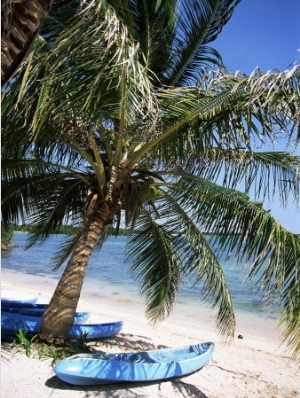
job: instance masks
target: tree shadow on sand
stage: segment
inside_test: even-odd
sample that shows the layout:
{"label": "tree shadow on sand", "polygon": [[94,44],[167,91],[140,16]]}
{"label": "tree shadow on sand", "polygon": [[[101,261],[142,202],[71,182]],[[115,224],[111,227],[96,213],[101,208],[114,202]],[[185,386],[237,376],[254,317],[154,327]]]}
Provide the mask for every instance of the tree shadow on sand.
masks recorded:
{"label": "tree shadow on sand", "polygon": [[172,395],[176,393],[183,397],[196,398],[208,398],[201,390],[193,385],[182,381],[181,379],[177,379],[164,381],[142,382],[128,382],[109,384],[94,386],[75,386],[62,381],[56,376],[51,377],[45,384],[48,388],[69,391],[79,391],[86,392],[85,397],[90,398],[96,397],[101,398],[137,398],[153,396],[153,388],[151,388],[151,392],[147,393],[147,388],[157,386],[157,391],[155,395],[156,397],[165,396],[165,394],[159,394],[163,390],[163,386],[167,383],[169,384],[169,389],[174,391],[169,393]]}
{"label": "tree shadow on sand", "polygon": [[117,336],[111,337],[107,339],[103,339],[90,343],[90,348],[94,351],[98,351],[98,349],[102,350],[107,348],[119,351],[140,351],[153,350],[158,349],[167,348],[167,346],[161,345],[156,345],[147,339],[143,336],[139,336],[130,334],[119,333]]}
{"label": "tree shadow on sand", "polygon": [[[152,396],[154,387],[157,386],[155,397],[166,396],[163,392],[164,388],[166,387],[183,397],[196,398],[207,398],[206,395],[193,385],[182,381],[183,377],[171,379],[166,381],[138,382],[126,382],[93,386],[77,386],[66,383],[60,380],[56,375],[46,381],[46,386],[53,389],[57,389],[69,391],[86,391],[85,397],[88,398],[96,397],[101,398],[138,398]],[[107,349],[115,351],[142,351],[155,349],[168,348],[162,345],[157,346],[142,336],[138,336],[129,334],[119,334],[111,338],[91,343],[91,350],[97,352],[105,352]]]}

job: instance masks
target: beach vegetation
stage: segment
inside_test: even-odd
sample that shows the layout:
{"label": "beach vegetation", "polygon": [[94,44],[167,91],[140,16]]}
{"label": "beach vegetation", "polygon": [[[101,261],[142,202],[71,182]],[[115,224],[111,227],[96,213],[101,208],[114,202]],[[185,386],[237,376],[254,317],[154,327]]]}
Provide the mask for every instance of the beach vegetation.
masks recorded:
{"label": "beach vegetation", "polygon": [[37,334],[32,336],[32,335],[29,336],[23,329],[19,329],[12,343],[14,347],[25,350],[26,356],[31,357],[33,344],[36,339],[38,339],[38,335]]}
{"label": "beach vegetation", "polygon": [[14,230],[12,226],[10,225],[5,224],[1,222],[1,250],[4,250],[12,247],[12,241]]}
{"label": "beach vegetation", "polygon": [[87,352],[91,352],[91,349],[86,339],[86,335],[84,334],[81,336],[73,339],[69,339],[65,341],[63,345],[56,345],[43,343],[39,343],[36,348],[39,359],[46,358],[52,358],[54,364],[65,358],[70,356]]}
{"label": "beach vegetation", "polygon": [[33,335],[28,333],[21,329],[20,328],[12,342],[12,346],[17,348],[20,351],[25,351],[26,356],[30,357],[33,355],[37,355],[39,359],[48,358],[52,358],[54,364],[61,360],[67,357],[81,353],[90,352],[91,350],[86,339],[86,335],[84,334],[81,336],[73,339],[69,339],[65,341],[64,345],[54,346],[56,345],[43,343],[39,341],[39,334]]}
{"label": "beach vegetation", "polygon": [[[280,302],[281,321],[284,326],[284,338],[294,353],[300,352],[300,329],[295,318],[300,320],[300,237],[284,228],[264,204],[276,197],[284,208],[290,200],[299,202],[299,157],[290,152],[261,148],[283,136],[288,147],[295,145],[299,126],[300,74],[298,65],[284,72],[274,71],[265,74],[258,69],[249,76],[227,70],[219,53],[209,45],[220,33],[238,4],[239,0],[203,1],[157,1],[140,3],[90,0],[53,35],[40,35],[22,68],[6,88],[2,101],[2,216],[5,223],[30,222],[33,228],[29,235],[28,246],[44,241],[67,223],[79,228],[77,234],[69,236],[53,260],[54,267],[64,266],[64,271],[42,320],[40,338],[48,342],[63,343],[73,321],[90,256],[96,247],[101,247],[113,225],[117,236],[121,227],[129,231],[125,260],[136,278],[146,302],[146,313],[151,322],[161,321],[171,314],[182,279],[194,275],[202,297],[217,309],[216,326],[224,338],[232,338],[235,330],[235,313],[229,288],[219,260],[222,253],[235,253],[235,259],[241,267],[248,263],[249,277],[260,275],[256,292],[271,302]],[[99,255],[99,274],[104,266]]]}

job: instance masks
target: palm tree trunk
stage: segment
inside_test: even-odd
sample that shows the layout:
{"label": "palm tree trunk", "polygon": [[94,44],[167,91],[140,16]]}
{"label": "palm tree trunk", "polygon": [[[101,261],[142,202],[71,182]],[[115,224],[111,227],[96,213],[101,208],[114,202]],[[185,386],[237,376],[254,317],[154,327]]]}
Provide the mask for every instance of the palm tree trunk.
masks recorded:
{"label": "palm tree trunk", "polygon": [[26,56],[31,45],[39,31],[51,8],[53,0],[3,0],[1,6],[1,58],[1,85],[4,85],[13,75],[15,73]]}
{"label": "palm tree trunk", "polygon": [[90,256],[95,246],[98,237],[109,216],[110,210],[108,204],[103,201],[99,201],[98,194],[93,194],[88,200],[85,215],[84,229],[73,251],[73,253],[57,286],[52,298],[42,318],[42,323],[40,335],[40,339],[50,343],[63,344],[66,336],[73,323],[76,310],[84,280],[86,270]]}

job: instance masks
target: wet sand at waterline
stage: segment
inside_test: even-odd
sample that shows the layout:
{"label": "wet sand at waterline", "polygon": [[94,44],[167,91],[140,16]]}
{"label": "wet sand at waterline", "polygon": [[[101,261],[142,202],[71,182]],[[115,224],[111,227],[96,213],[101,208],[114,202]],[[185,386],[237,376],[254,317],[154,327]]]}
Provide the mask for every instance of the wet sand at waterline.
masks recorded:
{"label": "wet sand at waterline", "polygon": [[[2,343],[1,372],[1,398],[43,398],[48,397],[97,398],[116,397],[120,398],[155,397],[221,398],[226,397],[234,398],[251,397],[280,398],[300,397],[300,371],[298,361],[292,360],[289,353],[280,341],[280,334],[274,320],[266,320],[253,316],[244,317],[238,313],[237,320],[237,335],[244,338],[236,337],[231,344],[222,343],[214,327],[214,318],[208,308],[201,308],[202,316],[193,314],[180,306],[176,306],[171,316],[165,321],[154,326],[149,324],[144,315],[144,305],[142,300],[132,300],[116,295],[110,297],[100,291],[92,291],[84,286],[78,309],[91,312],[90,322],[107,322],[121,320],[125,323],[120,334],[110,339],[91,344],[94,349],[107,352],[145,350],[166,347],[176,347],[209,341],[214,341],[216,348],[212,360],[198,372],[180,379],[165,382],[126,384],[114,384],[92,387],[78,387],[69,385],[59,380],[52,371],[52,359],[39,360],[36,356],[28,358],[22,353]],[[57,281],[46,277],[30,275],[8,270],[2,270],[1,289],[1,297],[16,297],[37,296],[39,302],[48,302],[55,288]]]}

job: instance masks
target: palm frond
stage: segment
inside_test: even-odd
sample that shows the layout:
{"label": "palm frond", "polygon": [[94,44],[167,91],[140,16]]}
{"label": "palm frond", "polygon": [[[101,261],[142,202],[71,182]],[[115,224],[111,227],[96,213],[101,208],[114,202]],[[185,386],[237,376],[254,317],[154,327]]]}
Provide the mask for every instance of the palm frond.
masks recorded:
{"label": "palm frond", "polygon": [[[177,161],[184,158],[187,150],[190,155],[199,148],[219,147],[223,149],[236,148],[252,151],[252,147],[257,145],[257,141],[263,144],[265,140],[273,141],[281,135],[285,137],[290,141],[298,135],[300,94],[299,83],[299,67],[295,67],[292,71],[263,75],[259,73],[249,77],[242,76],[227,75],[220,72],[212,72],[203,79],[203,85],[198,88],[189,88],[167,89],[159,93],[160,105],[164,112],[163,117],[163,124],[164,128],[155,135],[137,151],[128,164],[133,164],[151,149],[157,148],[160,157],[165,161]],[[255,82],[266,79],[262,89]]]}
{"label": "palm frond", "polygon": [[[178,183],[178,193],[177,200],[181,205],[191,209],[191,216],[197,225],[204,230],[209,227],[209,232],[213,233],[221,250],[225,250],[229,253],[234,252],[238,263],[250,261],[249,278],[259,275],[258,293],[263,294],[266,300],[277,298],[283,293],[283,316],[287,324],[286,336],[295,336],[293,328],[295,324],[289,317],[290,313],[300,311],[300,303],[289,298],[298,293],[300,262],[300,236],[287,231],[273,218],[269,212],[263,209],[261,205],[250,201],[248,197],[236,191],[230,190],[194,176],[185,175]],[[183,192],[189,192],[188,196]]]}
{"label": "palm frond", "polygon": [[[296,280],[291,279],[291,285],[288,284],[282,294],[283,304],[283,310],[281,315],[280,322],[281,326],[283,326],[283,330],[282,334],[284,340],[292,351],[292,353],[295,358],[299,358],[300,354],[300,332],[299,334],[300,326],[300,312],[299,305],[300,297],[300,293],[299,272]],[[297,251],[299,252],[299,248]]]}
{"label": "palm frond", "polygon": [[218,1],[210,0],[203,2],[204,1],[191,0],[193,1],[180,2],[178,10],[178,19],[176,29],[177,34],[173,44],[172,63],[171,69],[167,71],[167,78],[164,83],[170,86],[186,86],[194,84],[198,80],[201,75],[201,70],[210,65],[222,66],[222,60],[220,55],[216,50],[206,45],[216,39],[225,24],[227,23],[240,0],[224,0]]}
{"label": "palm frond", "polygon": [[[140,60],[143,56],[138,45],[129,36],[127,27],[119,21],[114,11],[105,3],[94,0],[90,2],[81,12],[74,16],[72,27],[62,32],[58,35],[54,46],[50,46],[45,40],[38,43],[24,67],[31,69],[25,73],[21,71],[18,79],[11,83],[10,89],[7,93],[10,108],[4,106],[5,113],[11,115],[23,115],[26,123],[30,125],[33,133],[37,136],[43,131],[50,118],[55,123],[59,131],[70,123],[70,118],[85,114],[85,119],[103,126],[105,119],[110,121],[118,119],[121,109],[126,110],[126,125],[132,123],[137,117],[143,119],[156,117],[157,109],[153,88],[149,76],[149,69]],[[126,83],[121,70],[126,69]],[[13,95],[20,100],[11,101]],[[126,84],[126,93],[122,88]],[[20,97],[20,85],[23,89]]]}
{"label": "palm frond", "polygon": [[113,7],[118,16],[121,21],[125,22],[131,37],[138,43],[143,55],[140,61],[146,65],[152,72],[152,77],[154,81],[154,85],[157,87],[164,83],[164,74],[170,63],[170,50],[173,44],[175,35],[175,28],[176,14],[175,12],[177,0],[153,1],[142,1],[138,2],[129,0],[123,1],[109,0],[109,4]]}
{"label": "palm frond", "polygon": [[29,219],[33,226],[29,241],[29,246],[32,246],[36,242],[42,242],[49,238],[53,233],[57,233],[63,224],[67,224],[71,219],[73,225],[81,225],[83,218],[83,206],[85,195],[85,186],[82,185],[81,181],[74,179],[70,179],[57,176],[56,180],[47,187],[48,193],[47,197],[41,191],[39,199],[35,201],[36,207],[31,214]]}
{"label": "palm frond", "polygon": [[130,240],[127,245],[125,257],[127,262],[130,266],[131,270],[141,285],[141,293],[146,299],[146,313],[149,319],[154,322],[162,320],[170,314],[178,293],[179,285],[181,278],[180,263],[175,249],[176,247],[174,239],[166,230],[153,219],[150,213],[145,211],[137,222],[137,229],[135,234]]}
{"label": "palm frond", "polygon": [[89,0],[54,0],[52,6],[51,10],[47,18],[41,28],[40,33],[47,41],[47,42],[52,43],[60,32],[66,29],[72,23],[72,19],[79,11],[85,7]]}
{"label": "palm frond", "polygon": [[199,152],[200,157],[192,154],[181,166],[193,174],[215,182],[221,182],[221,185],[232,189],[241,188],[247,193],[250,193],[254,200],[274,199],[275,193],[283,206],[287,206],[288,200],[293,200],[297,202],[300,194],[299,174],[300,166],[300,158],[285,152],[255,152],[237,149],[226,149],[214,148]]}
{"label": "palm frond", "polygon": [[[77,94],[72,97],[73,107],[81,111],[86,110],[96,112],[105,108],[110,111],[110,116],[118,117],[118,112],[121,94],[122,97],[122,83],[123,75],[121,71],[126,65],[127,76],[127,86],[131,88],[127,93],[129,105],[128,110],[140,112],[153,106],[152,88],[147,77],[148,70],[139,61],[140,55],[138,46],[130,39],[126,26],[119,21],[114,11],[102,2],[93,1],[74,19],[73,28],[58,37],[58,45],[53,54],[49,54],[49,61],[52,60],[50,72],[61,85],[62,93],[57,92],[58,99],[64,97],[64,92]],[[70,63],[72,68],[66,67]],[[81,32],[85,32],[83,38]],[[89,43],[88,48],[85,43]],[[59,69],[60,73],[56,73]]]}
{"label": "palm frond", "polygon": [[36,224],[29,245],[32,245],[36,240],[41,242],[47,238],[53,233],[57,232],[62,224],[72,219],[76,222],[81,222],[83,202],[85,194],[85,184],[71,172],[62,172],[59,167],[41,162],[40,160],[24,159],[20,160],[12,159],[3,162],[2,167],[2,213],[3,221],[7,223],[27,222],[31,221]]}
{"label": "palm frond", "polygon": [[184,277],[193,276],[195,285],[200,283],[201,289],[201,299],[205,299],[210,303],[212,308],[218,307],[218,312],[216,320],[216,326],[222,337],[230,338],[233,337],[235,329],[235,318],[232,300],[224,273],[215,253],[209,242],[209,237],[203,233],[195,223],[186,208],[182,206],[177,202],[172,194],[171,186],[168,191],[164,193],[161,201],[161,205],[158,204],[160,217],[167,220],[165,224],[169,234],[176,235],[176,250],[180,253],[182,264],[182,273]]}
{"label": "palm frond", "polygon": [[[55,271],[59,269],[68,259],[72,254],[79,240],[82,233],[82,230],[77,233],[77,234],[66,237],[63,242],[60,246],[59,250],[55,253],[52,259],[54,265],[53,267],[53,271]],[[34,236],[32,236],[30,240],[34,241]]]}

